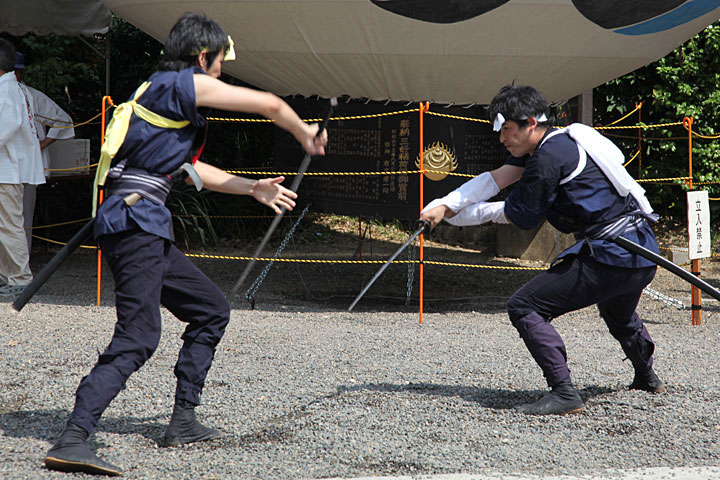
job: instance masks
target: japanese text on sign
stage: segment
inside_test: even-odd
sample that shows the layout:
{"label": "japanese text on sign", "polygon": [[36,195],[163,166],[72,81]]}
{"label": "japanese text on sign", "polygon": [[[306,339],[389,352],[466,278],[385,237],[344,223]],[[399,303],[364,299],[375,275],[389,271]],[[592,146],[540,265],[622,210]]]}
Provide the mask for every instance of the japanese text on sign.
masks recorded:
{"label": "japanese text on sign", "polygon": [[689,259],[694,260],[711,256],[711,237],[710,224],[709,201],[708,192],[705,190],[687,192],[688,218]]}

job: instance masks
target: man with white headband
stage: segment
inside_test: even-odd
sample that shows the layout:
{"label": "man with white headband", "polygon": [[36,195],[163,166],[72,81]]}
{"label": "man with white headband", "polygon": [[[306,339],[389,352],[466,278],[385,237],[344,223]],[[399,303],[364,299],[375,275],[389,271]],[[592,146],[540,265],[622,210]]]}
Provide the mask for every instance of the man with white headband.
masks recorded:
{"label": "man with white headband", "polygon": [[221,431],[200,424],[195,415],[216,348],[230,319],[230,305],[220,289],[174,246],[171,215],[164,202],[178,172],[189,172],[186,182],[222,193],[251,196],[277,213],[294,208],[296,193],[280,185],[284,177],[253,180],[233,175],[199,160],[204,144],[196,150],[193,145],[197,133],[206,133],[208,112],[212,108],[263,115],[291,133],[310,155],[323,154],[328,134],[318,135],[319,125],[304,123],[287,103],[271,93],[230,85],[219,80],[223,62],[234,59],[233,43],[218,23],[202,15],[187,13],[175,23],[165,44],[164,57],[159,69],[137,90],[129,101],[118,106],[108,127],[96,175],[96,185],[106,185],[106,198],[95,214],[94,234],[113,273],[117,319],[112,339],[89,374],[82,379],[76,391],[74,409],[61,436],[47,454],[45,464],[50,469],[108,475],[122,475],[119,468],[99,458],[86,444],[87,436],[97,428],[101,415],[126,384],[127,379],[150,358],[159,344],[162,324],[161,305],[186,325],[174,373],[177,379],[173,412],[159,446],[174,446],[219,438]]}
{"label": "man with white headband", "polygon": [[[509,317],[544,375],[551,391],[535,402],[517,407],[522,413],[538,415],[576,413],[584,408],[584,403],[571,381],[565,345],[550,321],[566,313],[596,304],[611,334],[619,343],[634,369],[634,378],[629,388],[655,393],[663,390],[663,384],[653,370],[654,343],[635,310],[643,290],[653,278],[656,270],[655,264],[618,246],[612,239],[622,236],[654,252],[658,251],[656,241],[648,222],[656,219],[642,189],[627,173],[622,166],[623,155],[617,147],[592,128],[577,123],[561,130],[551,128],[549,107],[543,95],[531,86],[505,86],[494,98],[489,108],[494,130],[500,132],[500,141],[512,155],[502,167],[474,178],[446,196],[429,203],[419,218],[429,221],[433,227],[443,220],[456,225],[470,225],[488,222],[511,223],[522,229],[532,229],[545,219],[562,233],[574,233],[579,241],[559,255],[548,270],[536,276],[512,295],[508,302]],[[486,202],[502,189],[514,183],[514,187],[504,202]]]}

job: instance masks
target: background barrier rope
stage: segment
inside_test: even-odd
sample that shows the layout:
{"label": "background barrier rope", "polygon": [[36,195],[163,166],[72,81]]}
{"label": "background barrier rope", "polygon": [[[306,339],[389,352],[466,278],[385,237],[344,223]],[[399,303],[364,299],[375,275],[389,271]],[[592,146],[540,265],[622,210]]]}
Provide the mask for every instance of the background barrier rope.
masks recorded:
{"label": "background barrier rope", "polygon": [[[635,109],[607,125],[594,127],[609,137],[635,140],[637,137],[610,133],[617,130],[630,130],[646,131],[652,129],[673,127],[681,125],[695,138],[709,140],[719,140],[720,135],[704,135],[689,129],[685,122],[672,122],[656,124],[616,125],[628,118],[642,107],[641,103],[635,105]],[[547,266],[537,267],[482,265],[415,259],[412,249],[408,250],[408,260],[397,260],[392,263],[408,264],[408,299],[412,291],[412,278],[417,264],[453,267],[504,270],[545,270]],[[412,175],[428,173],[438,173],[446,175],[471,178],[477,175],[457,172],[448,172],[426,168],[420,170],[360,172],[308,172],[304,175],[317,176],[363,176]],[[254,260],[269,262],[266,271],[273,262],[331,264],[385,264],[383,260],[363,260],[276,258],[288,242],[287,236],[274,258],[258,258]],[[361,115],[332,117],[330,121],[346,121],[377,118],[418,113],[419,107],[389,112]],[[226,170],[230,173],[244,175],[297,175],[297,172],[274,172],[268,166],[238,170]],[[683,186],[693,179],[689,177],[638,179],[637,182]],[[236,216],[222,215],[176,215],[182,217],[224,219],[251,219],[274,218],[269,215],[242,215]],[[270,119],[208,117],[208,121],[248,123],[273,123]],[[189,257],[212,259],[250,261],[253,257],[185,253]],[[429,111],[426,114],[444,118],[490,124],[489,120]],[[687,140],[687,137],[643,137],[638,140],[653,141],[668,141]],[[93,169],[97,167],[97,163],[86,166],[49,170],[67,172]],[[50,228],[84,221],[84,220],[73,221],[33,227],[33,229]],[[72,125],[78,127],[92,123],[103,114],[101,113],[84,122]],[[667,303],[673,304],[659,292],[648,290],[649,295],[654,295]],[[624,166],[628,165],[640,157],[641,150],[639,148]],[[33,237],[53,244],[64,245],[64,243],[34,235]],[[43,123],[43,120],[54,121],[47,117],[38,118],[40,123],[58,128],[72,128]],[[720,184],[720,180],[719,181],[692,182],[696,185],[707,185]],[[686,253],[687,249],[659,247],[664,250]],[[291,231],[295,229],[304,215],[304,210]],[[317,122],[323,119],[307,118],[305,122]],[[98,249],[94,246],[82,246],[82,248]],[[115,107],[110,98],[109,103],[111,109]],[[720,198],[709,198],[717,202]],[[711,254],[715,258],[720,254]]]}

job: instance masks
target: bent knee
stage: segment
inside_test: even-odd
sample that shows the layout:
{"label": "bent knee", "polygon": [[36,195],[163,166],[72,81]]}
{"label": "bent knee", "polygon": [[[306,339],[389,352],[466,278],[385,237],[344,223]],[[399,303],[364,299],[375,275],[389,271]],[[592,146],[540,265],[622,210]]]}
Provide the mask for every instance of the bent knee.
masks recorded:
{"label": "bent knee", "polygon": [[522,318],[535,311],[535,308],[528,302],[526,297],[515,294],[510,297],[507,303],[507,310],[511,322],[517,329],[517,322]]}

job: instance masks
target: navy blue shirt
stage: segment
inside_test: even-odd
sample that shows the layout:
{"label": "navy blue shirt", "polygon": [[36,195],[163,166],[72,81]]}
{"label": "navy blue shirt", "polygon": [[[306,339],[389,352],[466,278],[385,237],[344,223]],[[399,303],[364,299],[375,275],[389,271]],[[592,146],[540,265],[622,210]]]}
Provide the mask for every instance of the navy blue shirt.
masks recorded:
{"label": "navy blue shirt", "polygon": [[[205,126],[206,118],[196,105],[193,75],[205,73],[200,67],[191,67],[178,72],[172,71],[155,72],[148,80],[151,84],[138,100],[138,103],[155,113],[169,119],[181,121],[186,120],[190,122],[185,128],[177,129],[156,127],[133,114],[126,137],[114,160],[114,164],[123,159],[127,159],[127,167],[139,168],[152,173],[169,174],[176,170],[188,160],[197,130]],[[164,206],[142,197],[134,206],[127,206],[123,201],[123,195],[112,195],[105,199],[98,209],[94,231],[95,238],[105,235],[130,230],[137,226],[144,231],[169,240],[173,239],[171,212]]]}
{"label": "navy blue shirt", "polygon": [[[505,215],[513,224],[522,229],[532,229],[546,218],[550,224],[563,233],[582,233],[588,226],[609,222],[637,208],[633,196],[622,197],[588,154],[586,167],[570,181],[561,185],[560,181],[567,177],[577,168],[580,157],[576,143],[567,134],[561,133],[549,138],[530,155],[522,157],[510,157],[506,164],[524,167],[523,175],[505,200]],[[577,243],[560,254],[559,258],[569,254],[590,253],[598,262],[621,267],[636,267],[655,266],[653,262],[629,252],[612,241],[589,239]],[[656,253],[658,249],[654,235],[647,222],[643,222],[637,230],[625,232],[622,236]],[[586,245],[586,241],[590,243],[590,248]]]}

